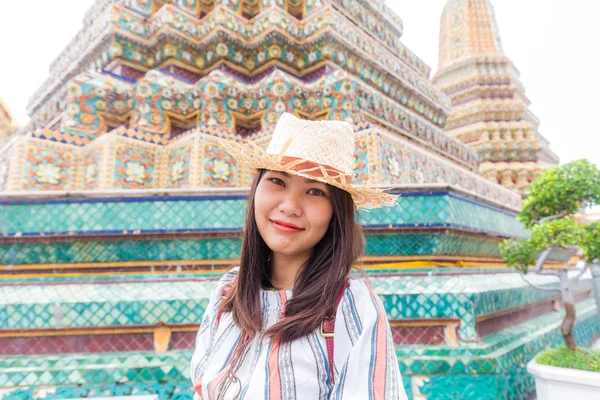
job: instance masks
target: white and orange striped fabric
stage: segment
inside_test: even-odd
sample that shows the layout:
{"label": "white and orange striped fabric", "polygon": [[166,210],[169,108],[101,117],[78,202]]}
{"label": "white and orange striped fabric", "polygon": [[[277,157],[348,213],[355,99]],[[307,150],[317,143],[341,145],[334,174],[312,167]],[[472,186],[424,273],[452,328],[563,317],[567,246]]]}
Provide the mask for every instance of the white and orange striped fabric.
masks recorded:
{"label": "white and orange striped fabric", "polygon": [[[216,321],[221,300],[222,287],[235,279],[237,271],[236,267],[222,278],[213,292],[196,339],[196,347],[191,363],[191,376],[196,392],[195,399],[209,400],[224,399],[275,400],[330,400],[407,400],[397,361],[389,324],[381,301],[362,280],[352,279],[349,287],[345,292],[337,310],[335,328],[334,380],[330,375],[325,340],[318,330],[307,336],[289,343],[279,345],[268,338],[256,337],[248,346],[236,375],[239,381],[220,385],[222,379],[227,379],[228,361],[234,353],[241,337],[241,332],[233,322],[230,313],[224,313],[218,325]],[[261,291],[264,330],[279,321],[287,303],[293,295],[293,291]]]}

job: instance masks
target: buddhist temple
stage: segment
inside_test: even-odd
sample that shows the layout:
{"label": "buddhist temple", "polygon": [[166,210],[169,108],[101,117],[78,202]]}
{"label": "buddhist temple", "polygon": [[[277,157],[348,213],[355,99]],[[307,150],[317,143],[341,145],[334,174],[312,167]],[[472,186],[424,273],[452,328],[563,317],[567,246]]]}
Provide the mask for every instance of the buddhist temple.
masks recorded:
{"label": "buddhist temple", "polygon": [[[215,282],[239,257],[251,171],[241,167],[220,148],[217,138],[232,138],[267,145],[278,117],[285,111],[307,118],[351,121],[355,130],[355,183],[372,185],[400,195],[396,206],[356,212],[367,241],[361,261],[390,321],[403,383],[410,400],[459,399],[526,399],[535,392],[534,380],[523,367],[540,348],[562,341],[559,330],[563,317],[554,293],[532,288],[502,262],[497,246],[503,239],[529,235],[516,217],[521,207],[521,195],[480,173],[484,164],[497,163],[463,141],[455,100],[430,82],[431,68],[402,43],[403,21],[382,0],[96,0],[83,18],[83,27],[51,64],[48,77],[28,102],[31,129],[20,129],[0,150],[0,338],[0,400],[100,398],[177,400],[192,399],[189,365],[197,332]],[[599,330],[590,276],[585,275],[574,289],[578,320],[573,332],[581,344],[589,341]],[[524,150],[511,157],[524,162],[554,162],[525,107],[517,114]],[[476,86],[475,92],[512,93],[505,101],[527,104],[517,80],[509,80],[501,86]],[[501,68],[513,68],[502,55],[487,56]],[[554,285],[550,277],[535,276],[530,279],[542,287]],[[448,54],[443,65],[457,66]],[[484,124],[491,137],[501,133]]]}
{"label": "buddhist temple", "polygon": [[441,19],[438,71],[431,82],[452,100],[452,109],[444,130],[450,136],[463,142],[475,151],[480,161],[479,169],[483,176],[523,195],[542,170],[558,163],[558,157],[549,147],[549,143],[538,130],[539,121],[528,107],[530,103],[527,97],[517,69],[504,52],[496,18],[490,0],[447,0]]}

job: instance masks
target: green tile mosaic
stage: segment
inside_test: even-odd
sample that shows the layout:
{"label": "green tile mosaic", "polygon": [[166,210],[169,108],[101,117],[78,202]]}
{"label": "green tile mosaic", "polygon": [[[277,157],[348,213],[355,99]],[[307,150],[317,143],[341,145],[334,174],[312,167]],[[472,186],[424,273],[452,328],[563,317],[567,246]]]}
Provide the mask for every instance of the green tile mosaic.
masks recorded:
{"label": "green tile mosaic", "polygon": [[209,197],[186,200],[164,200],[164,196],[150,199],[110,199],[105,201],[69,202],[56,200],[48,203],[20,204],[0,204],[0,214],[6,222],[0,226],[0,235],[31,234],[38,235],[43,232],[48,235],[67,232],[91,233],[95,232],[150,231],[179,231],[205,229],[241,228],[245,217],[246,200],[234,197],[230,199]]}
{"label": "green tile mosaic", "polygon": [[205,282],[127,283],[119,284],[77,284],[33,286],[0,286],[0,311],[0,329],[23,329],[69,327],[91,327],[121,325],[153,325],[159,322],[170,324],[199,323],[202,317],[215,281]]}
{"label": "green tile mosaic", "polygon": [[471,227],[483,231],[492,230],[499,233],[511,232],[515,236],[524,237],[528,237],[528,233],[520,222],[517,221],[515,217],[507,214],[503,214],[491,208],[475,204],[455,196],[449,195],[447,199],[448,203],[447,211],[449,216],[448,220],[452,223],[460,226]]}
{"label": "green tile mosaic", "polygon": [[[238,258],[241,248],[241,238],[202,238],[196,239],[139,240],[102,240],[32,243],[28,242],[8,243],[0,243],[0,265],[37,264],[60,264],[93,262],[98,263],[138,261],[195,260],[229,260]],[[371,256],[453,255],[490,257],[498,256],[498,241],[493,239],[447,234],[389,234],[385,235],[366,235],[365,255]]]}
{"label": "green tile mosaic", "polygon": [[[136,282],[121,281],[100,284],[91,282],[67,282],[47,285],[42,281],[37,285],[0,285],[0,329],[22,329],[64,327],[77,327],[152,324],[163,322],[171,324],[184,323],[196,323],[200,321],[215,280],[198,280],[188,275],[185,280],[172,282],[168,280],[159,282],[146,281]],[[462,339],[476,339],[475,319],[479,316],[554,297],[555,293],[537,290],[526,283],[515,273],[496,273],[492,270],[485,273],[465,275],[437,275],[432,270],[429,275],[371,277],[371,284],[382,300],[390,319],[428,319],[451,318],[460,320],[459,334]],[[551,277],[531,275],[530,279],[539,285],[555,285]],[[591,280],[589,276],[585,276],[577,285],[577,290],[591,289]]]}
{"label": "green tile mosaic", "polygon": [[[507,400],[524,400],[535,391],[535,382],[532,376],[527,373],[525,366],[535,355],[546,347],[563,342],[558,328],[562,320],[562,314],[556,313],[543,316],[505,330],[502,335],[512,337],[497,349],[488,349],[480,356],[463,357],[454,354],[455,359],[448,361],[456,364],[466,362],[467,368],[455,368],[448,373],[432,368],[428,378],[419,388],[420,392],[427,395],[427,399],[478,400],[482,399]],[[593,301],[578,305],[578,322],[574,330],[576,339],[580,345],[588,344],[600,328],[595,312]],[[405,360],[402,350],[398,352],[401,368]],[[497,338],[486,337],[485,341],[496,341]],[[439,361],[429,356],[426,360]],[[524,337],[523,331],[528,332]]]}
{"label": "green tile mosaic", "polygon": [[[60,400],[74,398],[85,398],[106,397],[129,396],[157,395],[159,400],[192,400],[193,393],[189,383],[185,382],[177,383],[130,384],[119,384],[121,383],[99,385],[73,386],[59,386],[47,391],[43,398],[46,400]],[[15,390],[3,396],[0,395],[0,399],[5,400],[24,400],[37,399],[41,397],[35,395],[36,392],[34,388],[28,388]]]}
{"label": "green tile mosaic", "polygon": [[358,221],[364,225],[386,225],[390,224],[405,225],[417,224],[438,226],[451,225],[479,231],[492,232],[508,236],[528,237],[528,233],[514,215],[451,193],[445,194],[441,193],[429,195],[406,195],[399,197],[398,206],[358,212]]}
{"label": "green tile mosaic", "polygon": [[[372,286],[381,298],[390,318],[394,319],[409,318],[460,318],[459,335],[464,339],[476,339],[475,320],[477,316],[493,313],[555,297],[557,293],[538,290],[530,286],[516,273],[496,273],[487,271],[487,273],[468,275],[453,275],[437,276],[432,273],[428,276],[392,276],[384,278],[372,278]],[[558,286],[554,277],[531,275],[528,279],[538,285],[548,287]],[[588,272],[574,287],[576,291],[591,289],[591,277]]]}
{"label": "green tile mosaic", "polygon": [[[247,200],[223,196],[168,199],[161,197],[143,199],[133,198],[122,198],[99,200],[55,200],[43,202],[12,203],[0,202],[0,220],[5,221],[0,226],[0,235],[6,236],[71,234],[100,234],[105,233],[120,234],[126,231],[130,233],[159,232],[169,232],[193,230],[242,229]],[[397,206],[358,212],[358,219],[361,224],[383,226],[407,226],[422,225],[445,226],[455,225],[468,229],[488,232],[493,226],[493,232],[507,236],[528,236],[515,216],[486,205],[441,192],[436,194],[405,195],[400,197]]]}
{"label": "green tile mosaic", "polygon": [[458,255],[488,257],[499,257],[498,241],[493,239],[451,234],[389,234],[387,235],[367,235],[367,242],[365,250],[365,255],[380,256],[439,255]]}
{"label": "green tile mosaic", "polygon": [[[559,313],[551,313],[508,329],[501,335],[491,335],[482,342],[471,345],[472,350],[478,349],[481,354],[467,354],[464,348],[448,348],[440,346],[397,346],[397,354],[407,393],[413,393],[412,376],[425,374],[428,378],[420,387],[421,393],[427,394],[428,398],[456,400],[502,399],[519,400],[525,399],[534,389],[533,378],[525,371],[524,366],[535,354],[548,345],[560,343],[562,339],[558,329],[563,316]],[[11,392],[0,394],[0,400],[40,399],[42,395],[38,388],[43,387],[49,391],[47,399],[145,394],[158,394],[159,400],[191,399],[188,366],[192,351],[170,351],[161,355],[152,352],[130,353],[82,354],[6,357],[0,359],[0,387],[13,387]],[[575,336],[580,344],[588,343],[599,330],[593,299],[577,305],[578,322],[575,328]],[[504,343],[499,347],[493,347],[498,343]]]}
{"label": "green tile mosaic", "polygon": [[74,354],[58,356],[5,357],[0,360],[0,387],[22,386],[63,385],[85,385],[114,384],[118,382],[123,384],[140,383],[152,384],[160,382],[188,382],[189,376],[189,361],[192,355],[192,351],[171,351],[160,355],[152,352],[128,353]]}
{"label": "green tile mosaic", "polygon": [[[509,276],[498,276],[496,288],[480,292],[477,297],[475,305],[475,311],[476,315],[483,315],[540,301],[555,297],[560,293],[535,290],[523,290],[527,284],[523,282],[523,287],[514,287],[520,277],[513,275]],[[545,285],[545,287],[559,287],[557,278],[545,276],[535,276],[531,273],[527,279],[534,282],[539,285]],[[584,277],[584,279],[572,282],[572,288],[574,292],[579,292],[592,289],[591,277],[588,272]],[[513,287],[508,286],[513,284]]]}
{"label": "green tile mosaic", "polygon": [[0,264],[60,264],[94,262],[99,263],[137,261],[194,260],[205,260],[236,259],[239,255],[241,248],[241,238],[222,238],[216,239],[204,238],[202,239],[151,240],[115,240],[36,243],[8,243],[0,244]]}

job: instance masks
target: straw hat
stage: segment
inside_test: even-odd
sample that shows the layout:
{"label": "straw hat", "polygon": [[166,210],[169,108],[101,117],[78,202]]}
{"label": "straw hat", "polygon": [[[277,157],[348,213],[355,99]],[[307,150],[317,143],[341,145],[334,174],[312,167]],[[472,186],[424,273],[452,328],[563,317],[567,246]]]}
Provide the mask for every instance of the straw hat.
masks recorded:
{"label": "straw hat", "polygon": [[223,139],[219,139],[219,144],[240,163],[254,169],[265,169],[285,172],[305,177],[337,187],[350,193],[357,208],[372,208],[395,205],[398,196],[389,194],[377,189],[352,185],[352,169],[354,149],[353,127],[350,123],[338,121],[312,121],[300,119],[289,113],[284,113],[279,120],[275,128],[272,138],[266,151],[255,144]]}

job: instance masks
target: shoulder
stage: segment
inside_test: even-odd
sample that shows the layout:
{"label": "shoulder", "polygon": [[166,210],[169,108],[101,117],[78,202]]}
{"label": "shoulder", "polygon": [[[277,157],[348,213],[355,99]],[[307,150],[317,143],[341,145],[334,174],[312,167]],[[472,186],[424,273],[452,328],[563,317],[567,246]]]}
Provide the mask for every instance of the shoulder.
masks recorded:
{"label": "shoulder", "polygon": [[232,282],[237,278],[239,271],[239,266],[234,266],[236,267],[233,267],[222,276],[219,281],[217,285],[221,287]]}
{"label": "shoulder", "polygon": [[238,275],[239,271],[239,267],[235,266],[228,271],[218,280],[216,285],[213,290],[211,297],[220,298],[223,287],[234,282]]}
{"label": "shoulder", "polygon": [[349,309],[361,315],[370,315],[375,317],[384,311],[383,303],[377,294],[372,289],[368,282],[361,278],[349,279],[349,286],[345,289],[344,294],[340,302],[339,307]]}
{"label": "shoulder", "polygon": [[362,278],[352,278],[348,280],[349,284],[345,291],[345,295],[351,295],[355,297],[358,297],[362,299],[366,299],[376,297],[378,297],[373,290],[368,282],[367,282]]}

